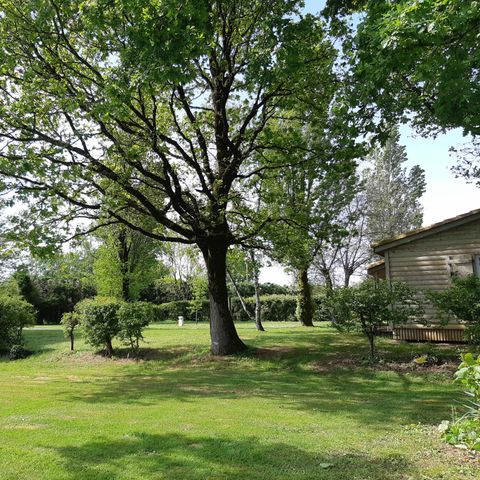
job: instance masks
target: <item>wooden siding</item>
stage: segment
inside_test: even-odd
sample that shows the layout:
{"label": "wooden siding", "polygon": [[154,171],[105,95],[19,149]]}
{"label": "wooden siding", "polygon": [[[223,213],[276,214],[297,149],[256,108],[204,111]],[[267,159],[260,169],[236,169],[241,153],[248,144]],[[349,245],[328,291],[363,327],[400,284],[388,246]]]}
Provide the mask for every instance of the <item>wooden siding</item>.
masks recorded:
{"label": "wooden siding", "polygon": [[[388,276],[391,281],[404,281],[413,287],[421,291],[430,290],[440,291],[449,287],[453,275],[466,275],[474,273],[473,260],[474,256],[480,254],[480,219],[470,223],[434,234],[388,250],[385,254]],[[434,324],[440,322],[441,316],[429,303],[424,302],[425,320]],[[423,335],[425,340],[434,340],[434,338],[426,338],[427,333],[411,333],[413,326],[398,334],[400,339],[410,335],[415,339],[422,340],[417,335]],[[449,319],[449,326],[459,327],[458,322],[453,319]],[[461,334],[456,332],[450,335],[452,341],[459,341],[456,336]],[[438,336],[447,335],[446,331]],[[424,297],[420,293],[420,298]]]}

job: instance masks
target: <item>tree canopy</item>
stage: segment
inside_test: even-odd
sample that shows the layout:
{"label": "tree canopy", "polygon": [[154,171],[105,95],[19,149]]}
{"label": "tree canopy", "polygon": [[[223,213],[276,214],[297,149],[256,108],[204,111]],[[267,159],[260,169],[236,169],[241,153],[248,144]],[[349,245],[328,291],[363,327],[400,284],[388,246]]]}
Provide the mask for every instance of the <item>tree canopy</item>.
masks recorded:
{"label": "tree canopy", "polygon": [[278,145],[278,138],[269,134],[269,125],[294,105],[312,122],[328,117],[338,84],[333,65],[336,53],[319,18],[301,14],[301,0],[248,1],[230,0],[219,2],[186,0],[180,7],[175,1],[31,0],[21,3],[2,0],[0,23],[0,173],[7,198],[28,204],[29,216],[19,215],[12,221],[12,231],[19,232],[32,244],[47,244],[62,237],[54,226],[80,228],[75,219],[95,220],[92,229],[118,222],[157,240],[199,245],[208,270],[213,353],[232,353],[245,348],[236,333],[228,308],[225,275],[225,258],[228,245],[241,244],[257,233],[269,219],[247,223],[231,206],[232,199],[248,195],[243,184],[260,173],[246,161],[256,154],[281,149],[288,163],[289,154],[301,147],[296,142]]}
{"label": "tree canopy", "polygon": [[336,18],[357,13],[358,23],[352,42],[345,40],[346,50],[351,62],[356,86],[355,101],[368,122],[375,123],[379,116],[388,121],[397,121],[411,122],[421,133],[431,133],[461,126],[465,134],[479,135],[480,131],[480,84],[478,74],[480,63],[480,51],[478,47],[478,33],[480,26],[480,3],[473,1],[441,0],[402,0],[393,2],[388,0],[329,0],[326,12]]}

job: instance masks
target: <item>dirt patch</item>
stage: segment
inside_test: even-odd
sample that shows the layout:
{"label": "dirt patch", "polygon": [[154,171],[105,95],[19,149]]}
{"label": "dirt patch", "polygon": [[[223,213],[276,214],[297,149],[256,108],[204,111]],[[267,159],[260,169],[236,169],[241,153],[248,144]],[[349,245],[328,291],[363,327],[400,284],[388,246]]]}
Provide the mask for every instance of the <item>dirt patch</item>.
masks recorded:
{"label": "dirt patch", "polygon": [[458,369],[458,362],[446,361],[439,361],[433,364],[420,364],[413,361],[385,361],[371,362],[361,358],[341,358],[343,359],[326,360],[313,363],[313,370],[319,373],[326,372],[339,368],[345,368],[352,369],[361,368],[376,371],[389,371],[403,373],[409,372],[422,373],[441,373],[449,375],[453,374]]}
{"label": "dirt patch", "polygon": [[295,350],[294,348],[284,347],[278,347],[276,348],[257,348],[254,350],[252,350],[252,356],[256,358],[265,359],[278,359],[286,355],[293,353]]}

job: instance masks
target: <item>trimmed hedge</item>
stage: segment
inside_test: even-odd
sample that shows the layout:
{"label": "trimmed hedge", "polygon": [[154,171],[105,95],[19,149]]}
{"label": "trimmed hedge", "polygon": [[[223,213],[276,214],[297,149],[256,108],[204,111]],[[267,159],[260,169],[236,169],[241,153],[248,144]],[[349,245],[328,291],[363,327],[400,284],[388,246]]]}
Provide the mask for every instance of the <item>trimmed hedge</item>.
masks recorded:
{"label": "trimmed hedge", "polygon": [[[191,308],[191,301],[181,300],[166,303],[154,306],[154,317],[155,321],[176,320],[177,322],[178,316],[183,316],[186,321],[195,321],[195,313],[192,313]],[[198,321],[205,321],[209,319],[209,300],[204,300],[198,313]]]}
{"label": "trimmed hedge", "polygon": [[[267,295],[261,297],[262,313],[262,320],[271,321],[295,321],[296,303],[296,295]],[[154,313],[155,321],[177,320],[178,316],[183,316],[186,321],[195,321],[195,314],[191,312],[190,301],[174,301],[154,306],[155,311]],[[243,308],[238,297],[231,297],[230,301],[231,311],[233,317],[235,321],[248,321],[250,320]],[[314,309],[314,321],[320,321],[329,320],[324,303],[324,297],[313,297]],[[200,311],[198,315],[198,320],[206,322],[209,318],[209,304],[208,300],[204,300]],[[244,299],[245,304],[252,318],[254,318],[255,312],[255,297],[249,297]]]}

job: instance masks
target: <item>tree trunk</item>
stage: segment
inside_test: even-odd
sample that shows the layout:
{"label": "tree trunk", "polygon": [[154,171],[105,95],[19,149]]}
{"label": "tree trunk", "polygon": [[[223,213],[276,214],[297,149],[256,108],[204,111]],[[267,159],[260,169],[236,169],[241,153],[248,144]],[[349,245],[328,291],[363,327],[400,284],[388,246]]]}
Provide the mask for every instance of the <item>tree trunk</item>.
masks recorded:
{"label": "tree trunk", "polygon": [[[259,279],[259,271],[256,264],[254,264],[253,269],[254,286],[255,296],[255,323],[257,331],[265,331],[261,321],[261,302],[260,298]],[[252,251],[251,256],[252,263],[255,263],[254,253]]]}
{"label": "tree trunk", "polygon": [[344,269],[344,287],[349,287],[350,279],[352,275],[352,273],[350,269]]}
{"label": "tree trunk", "polygon": [[241,341],[238,335],[229,309],[228,300],[228,292],[226,280],[226,264],[227,242],[220,238],[216,238],[201,246],[201,248],[205,261],[208,277],[208,285],[210,309],[210,321],[211,351],[213,355],[228,355],[240,352],[247,348],[245,344]]}
{"label": "tree trunk", "polygon": [[130,264],[129,266],[130,247],[128,243],[128,239],[126,229],[122,229],[118,235],[118,256],[120,264],[120,269],[122,277],[122,299],[125,301],[129,301],[130,293],[130,281],[129,276]]}
{"label": "tree trunk", "polygon": [[370,333],[366,336],[368,336],[369,345],[370,349],[370,355],[373,360],[375,357],[374,338],[374,334],[372,333]]}
{"label": "tree trunk", "polygon": [[70,340],[70,347],[71,351],[74,351],[74,336],[73,332],[69,334]]}
{"label": "tree trunk", "polygon": [[321,273],[324,278],[326,290],[327,290],[327,294],[333,291],[333,281],[331,275],[330,269],[326,268],[321,268]]}
{"label": "tree trunk", "polygon": [[297,305],[297,320],[304,326],[313,326],[313,307],[312,303],[310,287],[308,277],[308,270],[309,269],[305,268],[298,271],[298,282]]}
{"label": "tree trunk", "polygon": [[112,342],[110,338],[107,338],[105,344],[106,352],[107,356],[112,357],[114,352],[113,349]]}

